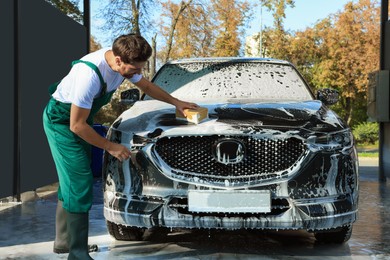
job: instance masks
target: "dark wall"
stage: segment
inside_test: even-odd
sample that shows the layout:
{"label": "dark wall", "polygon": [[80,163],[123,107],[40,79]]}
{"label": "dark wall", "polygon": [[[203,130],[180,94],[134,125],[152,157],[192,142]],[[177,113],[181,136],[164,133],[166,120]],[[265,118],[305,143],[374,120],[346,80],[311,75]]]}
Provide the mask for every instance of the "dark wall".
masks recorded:
{"label": "dark wall", "polygon": [[386,70],[390,70],[390,20],[388,20],[385,24],[385,29],[384,42],[385,46],[384,51],[384,67]]}
{"label": "dark wall", "polygon": [[13,144],[14,136],[14,97],[13,93],[14,89],[14,49],[13,38],[14,40],[13,14],[14,0],[0,0],[0,26],[2,34],[0,45],[0,50],[2,50],[1,73],[2,82],[1,87],[1,95],[2,99],[0,103],[0,110],[2,113],[2,117],[0,130],[2,155],[0,161],[1,166],[0,171],[1,180],[0,185],[0,198],[11,195],[13,191],[13,160],[14,148]]}
{"label": "dark wall", "polygon": [[[384,128],[383,149],[382,154],[383,166],[386,177],[390,178],[390,122],[386,122],[382,124]],[[385,23],[384,38],[384,50],[383,69],[389,71],[390,69],[390,20],[389,20]],[[387,100],[390,100],[389,96]],[[390,88],[390,86],[387,87]]]}
{"label": "dark wall", "polygon": [[4,67],[2,72],[2,99],[0,103],[0,108],[3,114],[1,130],[3,155],[2,154],[0,174],[1,178],[0,187],[0,198],[35,189],[58,181],[53,161],[44,132],[42,122],[42,115],[44,108],[50,97],[48,91],[49,85],[65,76],[71,67],[71,61],[79,58],[87,53],[86,36],[86,28],[73,20],[43,0],[0,0],[0,27],[3,35],[0,43],[1,50],[4,50],[2,63]]}
{"label": "dark wall", "polygon": [[58,181],[54,165],[44,133],[42,123],[42,113],[49,98],[48,90],[49,85],[61,79],[68,72],[72,60],[78,59],[87,53],[86,38],[86,29],[43,0],[20,0],[19,16],[21,19],[19,32],[20,38],[19,48],[20,64],[20,88],[21,96],[20,100],[21,116],[21,191],[27,191]]}

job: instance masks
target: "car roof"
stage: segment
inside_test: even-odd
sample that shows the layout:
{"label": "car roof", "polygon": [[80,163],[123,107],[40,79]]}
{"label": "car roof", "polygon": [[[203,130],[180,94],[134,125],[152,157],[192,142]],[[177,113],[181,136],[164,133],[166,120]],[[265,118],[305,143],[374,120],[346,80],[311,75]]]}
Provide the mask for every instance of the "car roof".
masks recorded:
{"label": "car roof", "polygon": [[288,65],[292,65],[291,63],[285,60],[282,60],[270,58],[250,57],[199,57],[195,58],[187,58],[168,61],[166,64],[192,63],[195,62],[199,63],[218,62],[251,62],[268,63],[279,64]]}

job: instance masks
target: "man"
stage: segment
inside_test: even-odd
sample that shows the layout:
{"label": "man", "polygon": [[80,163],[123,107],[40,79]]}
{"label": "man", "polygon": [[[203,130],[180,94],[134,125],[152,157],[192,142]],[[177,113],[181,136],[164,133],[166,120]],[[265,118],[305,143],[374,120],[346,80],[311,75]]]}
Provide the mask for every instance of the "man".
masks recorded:
{"label": "man", "polygon": [[141,72],[152,53],[152,49],[145,39],[139,35],[129,34],[118,37],[114,42],[111,48],[102,49],[84,56],[81,60],[75,61],[68,75],[59,82],[50,87],[52,96],[43,113],[43,124],[56,167],[59,179],[58,202],[56,213],[56,235],[53,252],[58,253],[69,253],[68,259],[92,259],[88,252],[97,250],[97,246],[88,246],[88,213],[92,204],[92,191],[93,177],[90,165],[90,155],[91,145],[98,147],[109,153],[120,161],[127,160],[130,155],[129,149],[120,144],[111,142],[97,133],[92,127],[94,114],[104,105],[110,101],[113,93],[126,77],[128,79],[145,93],[153,98],[172,104],[184,115],[184,108],[198,108],[196,104],[179,100],[175,98],[151,82],[141,76]]}

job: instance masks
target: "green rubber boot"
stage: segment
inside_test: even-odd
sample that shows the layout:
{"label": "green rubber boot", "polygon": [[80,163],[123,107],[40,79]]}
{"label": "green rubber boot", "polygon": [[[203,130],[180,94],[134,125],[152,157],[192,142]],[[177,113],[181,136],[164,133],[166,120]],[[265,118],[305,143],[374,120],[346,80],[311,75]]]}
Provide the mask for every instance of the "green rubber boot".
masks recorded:
{"label": "green rubber boot", "polygon": [[68,241],[67,224],[67,213],[62,206],[62,201],[58,200],[56,212],[56,219],[55,226],[56,234],[54,243],[53,252],[59,254],[68,253],[69,251]]}
{"label": "green rubber boot", "polygon": [[67,212],[67,226],[69,238],[69,251],[68,260],[88,260],[92,259],[89,254],[88,239],[89,216],[88,213],[71,213]]}
{"label": "green rubber boot", "polygon": [[[53,248],[53,252],[58,254],[62,254],[69,253],[69,249],[68,240],[69,239],[67,227],[67,212],[62,206],[63,202],[59,200],[57,204],[56,215],[56,222],[55,226],[56,230],[56,234]],[[94,252],[98,251],[98,246],[94,244],[90,245],[88,245],[88,252]]]}

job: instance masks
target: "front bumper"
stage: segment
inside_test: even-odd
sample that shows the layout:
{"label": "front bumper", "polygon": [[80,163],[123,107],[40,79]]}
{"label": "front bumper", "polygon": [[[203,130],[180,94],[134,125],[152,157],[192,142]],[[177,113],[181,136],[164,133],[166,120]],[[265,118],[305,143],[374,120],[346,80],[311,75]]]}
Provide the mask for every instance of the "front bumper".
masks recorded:
{"label": "front bumper", "polygon": [[[187,195],[189,189],[211,189],[204,187],[169,179],[154,166],[142,152],[137,155],[137,165],[130,163],[117,166],[106,178],[110,185],[106,185],[104,195],[104,215],[107,220],[121,225],[150,228],[155,227],[182,228],[240,229],[244,228],[253,229],[290,229],[294,230],[301,229],[312,231],[335,228],[351,224],[356,221],[358,209],[358,169],[355,148],[338,153],[326,153],[322,152],[309,154],[300,167],[299,172],[289,179],[254,187],[246,187],[250,190],[271,190],[271,212],[265,213],[207,213],[189,212],[188,207]],[[128,172],[128,175],[117,175],[119,172]],[[113,160],[112,164],[118,163]]]}
{"label": "front bumper", "polygon": [[[325,204],[316,204],[310,203],[297,206],[293,206],[285,212],[275,215],[267,214],[228,214],[222,213],[218,214],[202,213],[190,214],[169,206],[167,202],[160,203],[153,201],[134,199],[125,202],[123,198],[118,197],[114,200],[123,201],[116,204],[120,207],[104,207],[104,215],[106,219],[112,222],[123,225],[150,228],[154,227],[189,228],[199,228],[226,229],[230,230],[239,229],[275,229],[273,230],[286,229],[292,230],[299,229],[303,229],[311,231],[339,227],[351,224],[357,219],[357,209],[352,210],[337,214],[328,210],[333,207],[336,211],[344,211],[346,205],[350,204],[347,199],[334,202],[329,202]],[[316,213],[313,217],[309,210],[311,208],[316,208]],[[121,209],[120,204],[125,206]],[[322,209],[322,215],[319,210]]]}

